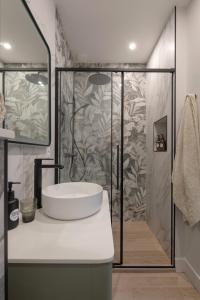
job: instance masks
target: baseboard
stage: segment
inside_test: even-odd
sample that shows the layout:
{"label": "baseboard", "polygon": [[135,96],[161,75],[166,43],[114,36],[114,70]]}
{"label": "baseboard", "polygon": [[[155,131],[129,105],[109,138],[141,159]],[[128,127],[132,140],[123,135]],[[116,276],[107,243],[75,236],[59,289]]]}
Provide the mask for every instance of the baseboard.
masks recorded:
{"label": "baseboard", "polygon": [[176,272],[184,272],[195,288],[200,292],[200,274],[197,273],[193,267],[186,258],[176,258]]}

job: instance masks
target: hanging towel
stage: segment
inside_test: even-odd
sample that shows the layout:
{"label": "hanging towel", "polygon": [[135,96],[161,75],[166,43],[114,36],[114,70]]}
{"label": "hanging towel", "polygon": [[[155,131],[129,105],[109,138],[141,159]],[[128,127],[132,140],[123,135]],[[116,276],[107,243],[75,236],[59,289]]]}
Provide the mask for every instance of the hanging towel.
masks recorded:
{"label": "hanging towel", "polygon": [[173,181],[173,196],[175,204],[180,210],[183,214],[185,218],[189,223],[192,226],[200,221],[200,138],[198,116],[198,111],[197,100],[195,95],[187,95],[184,106],[183,113],[178,134],[177,141],[177,146],[172,179]]}
{"label": "hanging towel", "polygon": [[4,98],[2,94],[0,92],[0,121],[1,123],[4,119],[6,111],[4,102]]}

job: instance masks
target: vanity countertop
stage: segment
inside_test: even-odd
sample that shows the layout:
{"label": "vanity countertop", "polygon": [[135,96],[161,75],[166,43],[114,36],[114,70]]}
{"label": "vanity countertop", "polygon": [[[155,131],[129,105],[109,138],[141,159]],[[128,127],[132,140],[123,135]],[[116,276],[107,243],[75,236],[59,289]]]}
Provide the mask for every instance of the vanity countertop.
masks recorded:
{"label": "vanity countertop", "polygon": [[108,194],[104,190],[103,195],[102,209],[94,215],[84,219],[71,221],[61,221],[50,218],[44,215],[41,211],[37,211],[36,216],[34,221],[30,223],[24,223],[20,222],[19,226],[8,233],[8,263],[31,263],[66,264],[99,264],[112,262],[114,254],[114,249],[109,207]]}
{"label": "vanity countertop", "polygon": [[0,128],[0,139],[13,139],[15,138],[15,134],[14,131],[2,128]]}

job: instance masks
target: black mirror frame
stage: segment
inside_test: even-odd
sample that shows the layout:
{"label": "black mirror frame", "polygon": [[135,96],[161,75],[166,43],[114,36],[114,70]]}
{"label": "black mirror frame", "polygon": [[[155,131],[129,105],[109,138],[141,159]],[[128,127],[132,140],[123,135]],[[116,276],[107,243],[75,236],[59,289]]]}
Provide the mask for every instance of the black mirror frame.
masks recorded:
{"label": "black mirror frame", "polygon": [[45,45],[47,49],[48,53],[48,97],[49,109],[48,107],[49,115],[49,132],[48,143],[46,144],[35,143],[29,142],[22,142],[14,140],[10,141],[8,141],[9,143],[22,144],[32,145],[39,146],[47,147],[51,145],[51,54],[49,46],[36,21],[28,5],[25,0],[21,0],[21,1],[30,17],[31,20],[35,26]]}

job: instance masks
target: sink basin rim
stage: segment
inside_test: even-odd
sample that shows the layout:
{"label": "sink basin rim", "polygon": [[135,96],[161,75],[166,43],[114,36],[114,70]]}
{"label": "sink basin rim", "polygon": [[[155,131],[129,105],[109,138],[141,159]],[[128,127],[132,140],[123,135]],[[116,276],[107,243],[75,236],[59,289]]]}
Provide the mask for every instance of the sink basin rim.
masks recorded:
{"label": "sink basin rim", "polygon": [[[103,187],[95,183],[83,182],[69,182],[65,183],[61,183],[48,186],[42,190],[42,196],[59,199],[70,199],[72,198],[79,199],[87,197],[87,198],[96,196],[97,195],[102,192],[103,192]],[[81,196],[75,197],[76,193],[67,193],[67,191],[66,190],[64,195],[52,195],[52,192],[57,192],[55,191],[51,191],[52,188],[58,187],[58,188],[62,186],[64,187],[64,185],[69,185],[73,186],[78,185],[76,186],[81,185],[86,186],[87,184],[89,189],[89,186],[94,186],[98,189],[96,192],[88,193],[84,193],[82,196],[80,192],[76,192]],[[61,192],[61,190],[56,190],[59,192]]]}
{"label": "sink basin rim", "polygon": [[103,197],[103,187],[95,183],[81,182],[70,182],[68,183],[63,183],[52,185],[47,187],[42,190],[42,209],[45,215],[49,216],[51,218],[61,220],[74,220],[83,219],[91,216],[96,213],[101,209]]}

